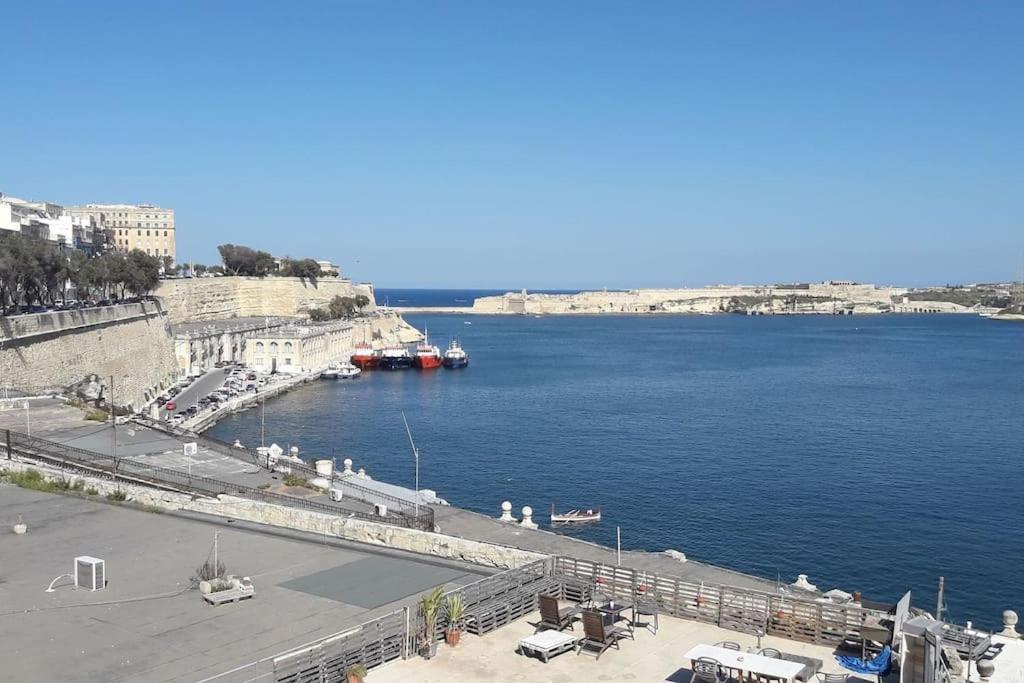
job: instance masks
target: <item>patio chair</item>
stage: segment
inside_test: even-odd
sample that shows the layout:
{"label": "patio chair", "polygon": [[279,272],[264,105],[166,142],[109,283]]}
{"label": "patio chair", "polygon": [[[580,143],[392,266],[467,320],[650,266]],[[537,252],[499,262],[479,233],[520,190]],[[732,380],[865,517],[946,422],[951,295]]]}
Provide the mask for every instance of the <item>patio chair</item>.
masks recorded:
{"label": "patio chair", "polygon": [[582,611],[581,607],[571,607],[559,608],[558,598],[541,594],[538,596],[541,621],[537,627],[538,632],[545,629],[552,629],[560,631],[567,627],[574,630],[574,623]]}
{"label": "patio chair", "polygon": [[634,603],[633,627],[639,625],[638,616],[644,616],[653,617],[653,622],[649,621],[643,623],[643,627],[646,628],[656,635],[659,627],[658,616],[659,612],[657,599],[653,597],[639,598]]}
{"label": "patio chair", "polygon": [[726,683],[729,679],[729,675],[718,661],[712,658],[705,657],[701,657],[692,661],[691,666],[692,672],[691,683]]}
{"label": "patio chair", "polygon": [[717,643],[716,642],[715,646],[725,649],[736,651],[741,651],[741,647],[738,643],[730,641],[721,641]]}
{"label": "patio chair", "polygon": [[850,674],[840,673],[819,673],[818,676],[820,683],[846,683]]}
{"label": "patio chair", "polygon": [[578,655],[585,649],[597,651],[597,660],[609,647],[613,646],[619,649],[618,641],[626,637],[633,638],[629,630],[623,627],[606,625],[602,613],[591,610],[583,610],[582,616],[584,635],[579,644]]}
{"label": "patio chair", "polygon": [[780,650],[773,648],[762,648],[759,653],[761,656],[778,659],[783,659],[782,654]]}

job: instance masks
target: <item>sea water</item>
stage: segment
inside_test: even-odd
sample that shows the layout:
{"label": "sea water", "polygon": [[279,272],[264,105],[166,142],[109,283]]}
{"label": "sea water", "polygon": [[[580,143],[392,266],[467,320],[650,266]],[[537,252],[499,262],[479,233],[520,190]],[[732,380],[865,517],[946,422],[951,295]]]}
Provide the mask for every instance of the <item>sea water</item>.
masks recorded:
{"label": "sea water", "polygon": [[[624,549],[680,550],[689,557],[789,583],[803,572],[821,589],[861,590],[869,598],[893,600],[912,588],[915,604],[933,611],[938,576],[945,576],[949,618],[996,627],[1003,608],[1023,609],[1024,503],[1024,325],[965,316],[476,316],[468,315],[408,315],[440,347],[457,336],[472,358],[468,370],[365,372],[357,381],[319,381],[266,403],[267,440],[300,447],[307,457],[349,457],[376,478],[412,486],[415,468],[400,413],[406,414],[421,455],[421,482],[455,505],[498,517],[501,500],[534,507],[536,520],[545,525],[549,507],[602,507],[603,522],[571,533],[612,546],[619,526]],[[259,412],[252,411],[223,420],[212,434],[252,445],[259,440]],[[471,294],[420,296],[443,304]]]}

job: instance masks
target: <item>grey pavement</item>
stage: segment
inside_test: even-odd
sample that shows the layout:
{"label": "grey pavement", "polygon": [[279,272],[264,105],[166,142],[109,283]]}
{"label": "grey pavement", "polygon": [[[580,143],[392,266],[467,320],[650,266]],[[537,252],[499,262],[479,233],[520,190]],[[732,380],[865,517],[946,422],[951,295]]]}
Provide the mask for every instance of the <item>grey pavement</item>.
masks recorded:
{"label": "grey pavement", "polygon": [[[432,506],[435,511],[435,523],[444,534],[491,542],[549,555],[562,555],[612,565],[617,563],[616,550],[579,539],[541,529],[525,529],[515,524],[507,524],[480,514],[454,507]],[[691,582],[705,582],[772,591],[778,586],[773,581],[690,560],[682,562],[659,553],[640,551],[622,551],[622,565],[667,576],[676,576]]]}
{"label": "grey pavement", "polygon": [[[339,631],[413,603],[423,582],[443,581],[448,588],[478,580],[488,572],[476,567],[293,532],[281,533],[256,525],[216,523],[188,516],[145,512],[86,498],[49,494],[0,485],[0,519],[6,527],[21,515],[29,530],[24,536],[0,532],[0,654],[4,679],[40,681],[196,681]],[[231,574],[251,576],[257,592],[251,600],[214,607],[207,605],[189,585],[197,567],[211,555],[216,531],[219,556]],[[73,570],[73,557],[90,554],[106,561],[107,588],[96,592],[77,590],[63,581],[53,594],[44,592],[51,580]],[[359,597],[360,585],[375,599]]]}

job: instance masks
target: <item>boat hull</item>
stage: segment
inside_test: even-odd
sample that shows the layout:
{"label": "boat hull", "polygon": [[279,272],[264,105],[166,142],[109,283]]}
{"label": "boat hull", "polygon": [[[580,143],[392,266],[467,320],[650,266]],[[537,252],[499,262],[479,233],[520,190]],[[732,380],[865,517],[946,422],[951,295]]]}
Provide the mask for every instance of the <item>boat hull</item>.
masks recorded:
{"label": "boat hull", "polygon": [[379,369],[392,371],[408,369],[412,367],[412,359],[409,357],[381,357],[377,366]]}
{"label": "boat hull", "polygon": [[413,364],[416,368],[424,370],[429,369],[434,369],[442,366],[442,358],[431,355],[425,356],[416,356],[413,360]]}
{"label": "boat hull", "polygon": [[362,370],[368,370],[377,368],[379,363],[379,358],[375,356],[354,356],[350,359],[353,365],[354,365]]}
{"label": "boat hull", "polygon": [[443,366],[448,369],[462,369],[467,367],[469,363],[468,358],[445,358],[443,361]]}

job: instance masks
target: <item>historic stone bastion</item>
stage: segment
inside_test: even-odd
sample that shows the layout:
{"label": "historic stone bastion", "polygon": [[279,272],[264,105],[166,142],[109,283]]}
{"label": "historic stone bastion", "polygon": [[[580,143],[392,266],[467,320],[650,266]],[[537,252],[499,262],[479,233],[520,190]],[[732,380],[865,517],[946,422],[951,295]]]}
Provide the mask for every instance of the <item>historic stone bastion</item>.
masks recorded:
{"label": "historic stone bastion", "polygon": [[328,277],[311,280],[301,278],[270,276],[262,278],[256,277],[230,276],[222,277],[169,279],[161,281],[155,295],[164,299],[172,324],[194,321],[221,320],[233,317],[268,316],[295,316],[306,310],[326,306],[334,296],[351,297],[361,294],[370,299],[366,311],[375,311],[373,288],[368,284],[356,284],[347,279]]}
{"label": "historic stone bastion", "polygon": [[167,314],[157,300],[95,308],[0,318],[0,388],[10,387],[26,393],[39,393],[57,391],[85,382],[94,374],[105,386],[113,375],[115,386],[115,400],[118,405],[140,405],[158,391],[161,384],[173,379],[175,364]]}

